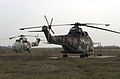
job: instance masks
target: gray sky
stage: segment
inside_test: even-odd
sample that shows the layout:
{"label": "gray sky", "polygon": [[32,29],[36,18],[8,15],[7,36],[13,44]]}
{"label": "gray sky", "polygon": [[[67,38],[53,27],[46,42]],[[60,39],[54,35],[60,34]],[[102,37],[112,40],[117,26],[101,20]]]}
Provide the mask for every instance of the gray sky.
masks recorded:
{"label": "gray sky", "polygon": [[[49,20],[53,17],[54,19],[53,24],[58,24],[73,23],[77,22],[86,23],[91,23],[89,22],[96,23],[109,23],[112,25],[108,27],[102,26],[97,26],[100,27],[113,30],[120,31],[120,8],[120,1],[118,0],[0,0],[0,39],[7,38],[12,36],[16,36],[22,34],[30,34],[34,35],[39,33],[30,33],[26,31],[20,31],[19,29],[20,27],[24,27],[40,25],[45,25],[46,23],[45,18],[44,20],[44,15],[48,15],[47,16]],[[104,45],[116,45],[120,46],[120,35],[108,32],[90,28],[84,27],[82,28],[86,31],[87,31],[95,43],[96,42],[101,42],[103,46]],[[55,30],[56,35],[63,34],[67,34],[70,28],[71,27],[53,27],[54,32]],[[15,40],[0,40],[0,45],[11,45],[13,44]],[[44,36],[43,32],[39,35]]]}

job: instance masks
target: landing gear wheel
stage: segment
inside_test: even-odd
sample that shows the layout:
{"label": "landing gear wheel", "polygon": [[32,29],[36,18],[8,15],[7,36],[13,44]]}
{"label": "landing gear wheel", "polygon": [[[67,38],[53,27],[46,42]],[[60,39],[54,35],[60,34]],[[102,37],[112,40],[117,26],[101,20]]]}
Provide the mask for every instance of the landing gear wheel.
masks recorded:
{"label": "landing gear wheel", "polygon": [[98,54],[97,56],[102,56],[102,54]]}
{"label": "landing gear wheel", "polygon": [[90,55],[86,54],[85,53],[85,57],[88,57]]}
{"label": "landing gear wheel", "polygon": [[64,53],[63,58],[68,58],[68,56],[69,55],[65,54]]}
{"label": "landing gear wheel", "polygon": [[85,56],[86,55],[82,54],[81,53],[80,58],[85,58]]}

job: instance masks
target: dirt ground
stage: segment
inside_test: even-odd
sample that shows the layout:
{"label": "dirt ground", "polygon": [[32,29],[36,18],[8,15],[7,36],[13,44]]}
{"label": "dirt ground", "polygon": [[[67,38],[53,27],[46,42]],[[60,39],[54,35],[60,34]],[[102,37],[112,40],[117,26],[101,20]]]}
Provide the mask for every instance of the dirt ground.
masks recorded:
{"label": "dirt ground", "polygon": [[[113,56],[115,57],[103,58],[82,58],[77,57],[75,58],[70,58],[72,57],[66,58],[62,58],[62,54],[59,52],[63,49],[55,48],[41,48],[39,49],[33,49],[31,53],[23,52],[25,53],[16,53],[9,49],[4,50],[0,50],[0,79],[120,79],[120,49],[104,49],[100,50],[100,51],[96,49],[95,51],[95,55],[97,55],[97,53],[102,53],[102,55],[107,56]],[[52,59],[49,57],[57,57],[59,58]]]}

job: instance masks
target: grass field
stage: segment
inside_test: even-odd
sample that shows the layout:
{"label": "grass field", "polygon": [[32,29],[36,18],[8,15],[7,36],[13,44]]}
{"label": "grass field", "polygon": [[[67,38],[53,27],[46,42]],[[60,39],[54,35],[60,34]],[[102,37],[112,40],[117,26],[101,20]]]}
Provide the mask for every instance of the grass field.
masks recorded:
{"label": "grass field", "polygon": [[[63,49],[54,48],[52,49],[43,48],[45,49],[33,49],[31,53],[23,52],[25,53],[14,53],[13,51],[9,50],[0,50],[0,79],[120,79],[120,49],[102,49],[101,52],[104,55],[108,55],[115,56],[117,57],[109,58],[65,58],[51,59],[48,57],[56,56],[60,57],[63,55],[59,52]],[[99,52],[99,50],[94,51],[97,52]]]}

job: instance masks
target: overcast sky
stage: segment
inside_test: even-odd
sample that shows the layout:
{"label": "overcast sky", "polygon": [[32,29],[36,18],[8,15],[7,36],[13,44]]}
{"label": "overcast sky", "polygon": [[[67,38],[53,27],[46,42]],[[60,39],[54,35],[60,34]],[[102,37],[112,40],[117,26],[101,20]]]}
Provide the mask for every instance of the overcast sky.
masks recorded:
{"label": "overcast sky", "polygon": [[[86,23],[91,23],[89,22],[96,23],[108,23],[112,25],[108,27],[102,26],[96,26],[117,31],[120,31],[120,1],[118,0],[0,0],[0,40],[0,45],[11,45],[13,44],[15,40],[8,40],[3,38],[8,38],[12,36],[16,36],[22,34],[30,34],[35,35],[39,33],[30,33],[26,31],[20,31],[19,28],[24,27],[40,25],[46,25],[46,20],[45,22],[44,15],[46,15],[47,16],[49,20],[53,17],[54,18],[53,23],[54,24],[58,24],[73,23],[77,22]],[[101,42],[102,45],[116,45],[120,46],[120,35],[108,32],[90,28],[86,27],[81,27],[86,31],[87,31],[95,43],[96,42]],[[65,34],[67,34],[70,28],[70,27],[65,26],[67,27],[53,27],[54,32],[55,30],[56,35]],[[43,32],[38,35],[44,36]],[[43,39],[45,38],[43,37],[42,37]]]}

